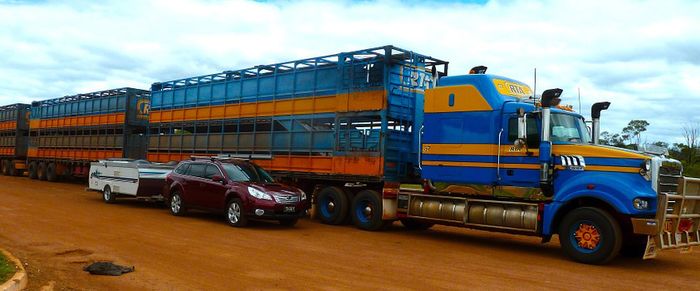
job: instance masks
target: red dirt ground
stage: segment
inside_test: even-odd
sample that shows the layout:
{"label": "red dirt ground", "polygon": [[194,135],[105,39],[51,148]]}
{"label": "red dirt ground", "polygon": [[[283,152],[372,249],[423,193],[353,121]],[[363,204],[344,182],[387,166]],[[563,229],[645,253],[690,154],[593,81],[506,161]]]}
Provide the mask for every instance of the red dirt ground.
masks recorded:
{"label": "red dirt ground", "polygon": [[[646,261],[621,258],[606,266],[589,266],[570,261],[562,255],[556,240],[548,244],[540,244],[539,238],[494,233],[447,227],[436,227],[427,231],[407,231],[397,224],[384,232],[365,232],[350,226],[326,226],[315,221],[303,220],[294,228],[285,228],[275,223],[259,222],[242,229],[228,227],[220,215],[193,213],[183,218],[171,216],[168,211],[151,203],[123,200],[114,205],[105,204],[98,193],[85,191],[81,183],[50,183],[15,177],[0,177],[0,244],[24,261],[30,278],[29,290],[38,290],[54,281],[56,290],[193,290],[289,289],[318,290],[365,289],[435,290],[444,289],[648,289],[681,290],[700,289],[700,257],[697,253],[681,254],[673,251],[660,254],[658,259]],[[109,260],[137,267],[135,272],[118,277],[92,276],[82,271],[83,265],[96,260]]]}

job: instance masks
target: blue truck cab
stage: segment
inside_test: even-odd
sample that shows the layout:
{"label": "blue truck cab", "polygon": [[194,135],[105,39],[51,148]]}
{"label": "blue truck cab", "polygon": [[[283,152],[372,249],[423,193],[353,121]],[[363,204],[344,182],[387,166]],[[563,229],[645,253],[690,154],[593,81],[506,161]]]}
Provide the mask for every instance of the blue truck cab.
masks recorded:
{"label": "blue truck cab", "polygon": [[561,89],[546,90],[537,100],[530,87],[521,82],[501,76],[485,74],[485,67],[475,67],[469,75],[441,77],[434,88],[425,91],[424,120],[420,142],[420,172],[424,181],[423,190],[401,189],[395,199],[388,190],[384,191],[384,219],[400,219],[406,227],[425,228],[437,223],[487,230],[539,236],[546,242],[554,235],[558,235],[563,251],[571,258],[582,263],[605,264],[622,252],[645,258],[655,257],[658,249],[688,248],[699,244],[698,233],[700,206],[697,180],[681,176],[682,166],[678,161],[659,155],[606,146],[597,144],[600,112],[610,106],[607,102],[594,104],[592,130],[587,125],[584,117],[565,106],[558,106]]}

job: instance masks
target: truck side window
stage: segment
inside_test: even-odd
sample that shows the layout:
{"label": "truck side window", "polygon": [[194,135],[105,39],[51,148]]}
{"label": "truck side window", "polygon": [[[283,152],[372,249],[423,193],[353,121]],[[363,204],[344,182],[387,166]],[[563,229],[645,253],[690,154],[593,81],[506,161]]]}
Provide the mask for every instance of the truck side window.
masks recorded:
{"label": "truck side window", "polygon": [[[532,149],[539,148],[540,140],[539,126],[535,117],[527,117],[527,147]],[[512,143],[517,139],[517,133],[518,129],[517,124],[517,118],[510,118],[508,121],[508,141]]]}

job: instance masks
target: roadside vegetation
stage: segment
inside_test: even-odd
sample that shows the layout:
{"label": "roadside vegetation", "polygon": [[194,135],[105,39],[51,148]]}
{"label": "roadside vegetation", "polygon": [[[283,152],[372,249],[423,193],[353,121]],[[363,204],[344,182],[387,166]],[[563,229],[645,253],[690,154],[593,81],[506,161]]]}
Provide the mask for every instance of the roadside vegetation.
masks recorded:
{"label": "roadside vegetation", "polygon": [[6,258],[1,252],[0,255],[0,284],[1,284],[5,282],[11,278],[15,273],[16,272],[16,268],[13,263]]}
{"label": "roadside vegetation", "polygon": [[[677,143],[670,143],[663,141],[658,141],[650,142],[650,144],[667,149],[669,157],[679,160],[683,163],[683,172],[684,176],[693,177],[700,177],[700,124],[695,123],[684,125],[679,132],[683,137],[683,142]],[[632,149],[637,149],[639,144],[642,144],[642,134],[651,124],[645,120],[631,120],[626,127],[624,127],[620,133],[612,133],[605,131],[601,133],[600,140],[601,144],[604,144],[618,147]]]}

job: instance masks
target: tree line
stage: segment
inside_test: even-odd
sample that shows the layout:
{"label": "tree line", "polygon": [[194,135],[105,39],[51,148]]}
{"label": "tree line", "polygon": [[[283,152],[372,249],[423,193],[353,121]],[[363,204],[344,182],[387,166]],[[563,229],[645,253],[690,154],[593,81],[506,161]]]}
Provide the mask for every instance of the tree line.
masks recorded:
{"label": "tree line", "polygon": [[[684,176],[696,177],[700,177],[700,156],[698,155],[700,143],[700,124],[695,123],[683,125],[681,133],[682,133],[684,142],[670,144],[664,141],[655,141],[650,144],[667,149],[670,157],[679,160],[683,163],[684,171]],[[645,120],[632,120],[618,133],[611,133],[607,131],[601,132],[600,139],[601,144],[630,149],[638,149],[642,141],[642,135],[651,124]]]}

